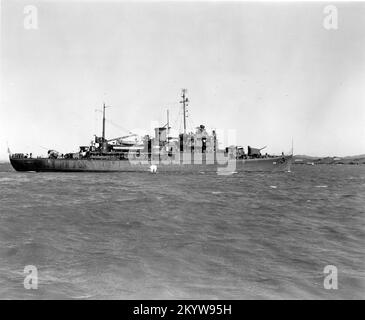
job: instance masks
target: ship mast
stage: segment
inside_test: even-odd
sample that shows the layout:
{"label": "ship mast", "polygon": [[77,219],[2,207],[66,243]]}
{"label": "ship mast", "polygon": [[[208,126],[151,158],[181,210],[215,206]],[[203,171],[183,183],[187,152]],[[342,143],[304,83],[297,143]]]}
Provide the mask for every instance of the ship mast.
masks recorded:
{"label": "ship mast", "polygon": [[182,96],[182,101],[179,102],[182,103],[183,107],[183,116],[184,130],[184,134],[186,134],[186,115],[188,103],[189,101],[187,97],[186,98],[187,89],[182,89],[182,93],[181,98]]}
{"label": "ship mast", "polygon": [[169,130],[169,109],[167,109],[167,127]]}
{"label": "ship mast", "polygon": [[169,141],[169,132],[170,128],[169,121],[169,109],[167,109],[167,141]]}
{"label": "ship mast", "polygon": [[111,106],[106,106],[104,101],[103,106],[103,115],[102,130],[102,140],[105,141],[105,120],[106,122],[105,113],[105,109],[110,107]]}
{"label": "ship mast", "polygon": [[102,131],[102,139],[104,142],[105,138],[105,110],[106,106],[105,105],[105,101],[103,104],[103,116]]}

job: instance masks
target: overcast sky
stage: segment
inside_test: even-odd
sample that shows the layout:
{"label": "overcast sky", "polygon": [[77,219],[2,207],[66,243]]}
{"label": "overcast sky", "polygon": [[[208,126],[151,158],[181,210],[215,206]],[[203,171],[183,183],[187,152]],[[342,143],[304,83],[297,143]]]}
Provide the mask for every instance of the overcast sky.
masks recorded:
{"label": "overcast sky", "polygon": [[[6,159],[7,142],[12,152],[46,153],[46,149],[55,149],[64,152],[76,150],[78,146],[88,144],[94,134],[101,134],[101,113],[96,111],[105,102],[113,107],[107,110],[107,125],[106,134],[109,139],[126,134],[126,130],[149,129],[153,120],[160,124],[165,124],[166,108],[170,109],[171,125],[181,129],[181,116],[179,102],[181,88],[187,88],[190,101],[188,127],[204,124],[209,128],[227,130],[236,128],[238,145],[259,147],[268,146],[267,151],[273,153],[290,152],[293,137],[295,153],[313,155],[351,155],[365,153],[365,3],[336,4],[338,11],[338,30],[327,30],[323,27],[324,7],[329,3],[270,3],[186,2],[136,3],[91,1],[73,2],[1,1],[1,98],[0,121],[0,159]],[[24,5],[35,5],[38,10],[38,29],[24,29]]]}

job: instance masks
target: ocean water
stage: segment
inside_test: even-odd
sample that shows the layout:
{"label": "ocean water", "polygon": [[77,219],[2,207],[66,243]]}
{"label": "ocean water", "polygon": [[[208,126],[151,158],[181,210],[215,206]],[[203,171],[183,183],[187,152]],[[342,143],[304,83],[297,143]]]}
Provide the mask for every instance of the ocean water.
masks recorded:
{"label": "ocean water", "polygon": [[[292,172],[270,174],[252,173],[218,176],[214,174],[88,173],[17,173],[7,164],[0,165],[0,299],[7,299],[221,299],[320,299],[365,298],[365,166],[293,166]],[[38,290],[25,290],[23,283],[25,276],[23,270],[26,265],[35,265],[38,270]],[[335,265],[338,270],[338,290],[328,290],[323,287],[325,265]]]}

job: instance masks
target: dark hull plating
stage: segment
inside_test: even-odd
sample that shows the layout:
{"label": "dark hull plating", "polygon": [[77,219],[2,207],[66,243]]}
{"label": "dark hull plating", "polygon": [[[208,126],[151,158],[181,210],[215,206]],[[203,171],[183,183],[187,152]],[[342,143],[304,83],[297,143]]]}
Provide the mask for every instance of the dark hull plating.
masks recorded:
{"label": "dark hull plating", "polygon": [[222,174],[226,174],[234,172],[259,171],[271,172],[282,171],[289,171],[292,160],[292,156],[285,156],[281,157],[231,160],[224,164],[208,164],[204,163],[196,164],[180,164],[165,162],[161,163],[147,162],[131,162],[127,160],[103,160],[81,159],[72,159],[24,158],[20,159],[10,158],[10,162],[16,171],[54,172],[147,172],[151,170],[151,165],[155,165],[158,172],[217,172]]}

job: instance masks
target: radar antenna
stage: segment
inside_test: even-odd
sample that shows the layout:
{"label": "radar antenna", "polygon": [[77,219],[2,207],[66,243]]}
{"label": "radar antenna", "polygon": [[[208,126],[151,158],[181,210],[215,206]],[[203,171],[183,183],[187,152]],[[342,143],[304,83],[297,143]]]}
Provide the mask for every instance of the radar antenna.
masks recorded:
{"label": "radar antenna", "polygon": [[187,109],[188,103],[189,101],[187,97],[186,98],[187,89],[182,89],[182,93],[181,98],[182,96],[182,101],[179,102],[182,103],[183,107],[183,116],[184,130],[184,134],[186,134],[186,125]]}

